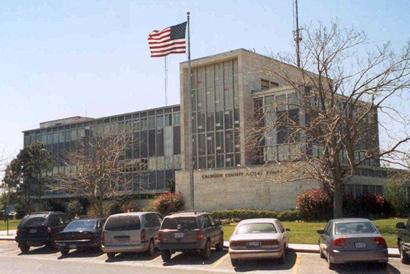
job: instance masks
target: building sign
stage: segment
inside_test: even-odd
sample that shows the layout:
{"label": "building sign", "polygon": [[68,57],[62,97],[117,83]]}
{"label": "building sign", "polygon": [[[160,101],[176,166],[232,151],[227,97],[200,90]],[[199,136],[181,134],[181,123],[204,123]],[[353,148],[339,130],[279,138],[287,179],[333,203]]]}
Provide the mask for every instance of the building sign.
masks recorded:
{"label": "building sign", "polygon": [[274,175],[280,172],[277,170],[260,170],[258,171],[242,171],[226,172],[222,172],[205,174],[201,175],[202,180],[203,179],[219,179],[237,177],[251,177],[270,176]]}

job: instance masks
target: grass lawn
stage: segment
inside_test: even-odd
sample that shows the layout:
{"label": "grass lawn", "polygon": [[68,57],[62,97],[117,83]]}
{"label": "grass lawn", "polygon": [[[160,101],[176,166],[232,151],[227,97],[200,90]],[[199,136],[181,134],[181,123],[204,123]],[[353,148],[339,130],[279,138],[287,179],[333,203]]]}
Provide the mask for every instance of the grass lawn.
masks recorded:
{"label": "grass lawn", "polygon": [[[316,230],[323,229],[327,222],[282,222],[285,227],[290,229],[289,234],[289,239],[290,243],[303,244],[317,244],[318,240],[318,235]],[[406,222],[406,219],[396,219],[392,218],[390,219],[382,219],[373,221],[382,234],[386,240],[389,247],[397,247],[397,231],[395,227],[397,222]],[[224,233],[224,239],[228,241],[232,233],[236,226],[236,224],[223,225]]]}
{"label": "grass lawn", "polygon": [[[19,224],[21,220],[9,220],[9,228],[10,230],[14,230],[16,229],[18,224]],[[7,228],[7,226],[6,221],[2,220],[0,220],[0,230],[6,230]]]}

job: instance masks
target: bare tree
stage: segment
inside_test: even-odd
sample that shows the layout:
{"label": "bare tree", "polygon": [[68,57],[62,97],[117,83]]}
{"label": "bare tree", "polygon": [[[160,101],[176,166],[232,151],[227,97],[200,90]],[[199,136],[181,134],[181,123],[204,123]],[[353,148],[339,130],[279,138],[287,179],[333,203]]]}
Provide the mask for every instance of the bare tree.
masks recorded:
{"label": "bare tree", "polygon": [[103,201],[116,199],[132,191],[132,180],[128,173],[131,170],[144,170],[146,163],[135,161],[131,162],[124,159],[125,151],[129,142],[127,135],[119,133],[112,133],[98,136],[85,137],[72,151],[68,152],[64,156],[66,166],[69,167],[69,171],[55,177],[53,182],[48,183],[49,190],[55,193],[60,192],[78,197],[86,198],[90,204],[95,209],[99,216],[104,216]]}
{"label": "bare tree", "polygon": [[[388,43],[368,53],[365,48],[368,42],[364,33],[342,28],[334,23],[329,28],[322,25],[312,28],[305,28],[305,36],[301,46],[301,68],[293,68],[284,62],[276,76],[286,83],[284,89],[293,94],[291,99],[283,100],[265,101],[259,106],[255,104],[256,122],[254,128],[248,129],[247,144],[255,151],[263,147],[265,164],[269,165],[279,161],[282,166],[287,166],[289,171],[286,175],[286,179],[309,179],[319,181],[327,191],[333,194],[333,215],[340,218],[343,214],[342,207],[343,185],[350,180],[358,168],[365,166],[380,166],[380,162],[397,165],[404,165],[400,158],[408,153],[406,146],[410,139],[409,130],[409,119],[402,113],[396,100],[402,100],[409,95],[410,79],[410,43],[406,46],[400,54],[395,54]],[[385,131],[389,139],[380,150],[378,129]],[[288,152],[284,160],[269,155],[281,149]],[[277,134],[279,146],[275,148],[269,148],[273,134]],[[281,59],[289,63],[289,57]],[[384,119],[377,119],[380,114]]]}

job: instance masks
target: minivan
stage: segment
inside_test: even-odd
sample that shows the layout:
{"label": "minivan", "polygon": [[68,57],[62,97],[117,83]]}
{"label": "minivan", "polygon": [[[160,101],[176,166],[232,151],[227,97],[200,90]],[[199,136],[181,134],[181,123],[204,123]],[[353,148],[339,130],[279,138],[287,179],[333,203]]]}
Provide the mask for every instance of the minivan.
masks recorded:
{"label": "minivan", "polygon": [[108,259],[113,259],[117,253],[130,252],[140,253],[141,252],[145,252],[151,256],[154,255],[156,246],[155,242],[162,220],[159,214],[152,212],[133,212],[129,213],[114,214],[108,217],[103,227],[101,242],[102,242],[102,252],[107,253]]}

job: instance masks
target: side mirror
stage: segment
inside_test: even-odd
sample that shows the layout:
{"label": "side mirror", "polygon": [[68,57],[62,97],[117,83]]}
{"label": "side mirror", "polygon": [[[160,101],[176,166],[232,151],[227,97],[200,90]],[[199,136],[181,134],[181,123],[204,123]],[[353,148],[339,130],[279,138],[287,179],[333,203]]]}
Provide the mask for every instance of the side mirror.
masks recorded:
{"label": "side mirror", "polygon": [[324,229],[321,229],[317,230],[317,233],[320,234],[324,234]]}
{"label": "side mirror", "polygon": [[289,228],[285,228],[285,231],[290,231],[290,229]]}
{"label": "side mirror", "polygon": [[396,224],[396,228],[399,229],[405,229],[406,227],[406,225],[402,222],[400,222]]}

